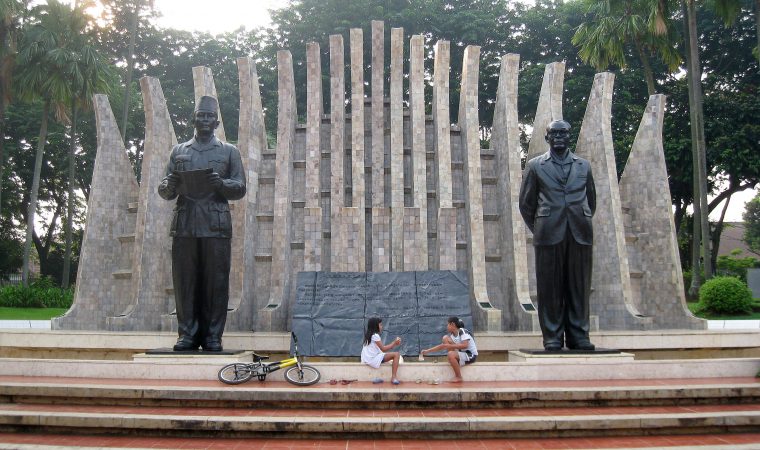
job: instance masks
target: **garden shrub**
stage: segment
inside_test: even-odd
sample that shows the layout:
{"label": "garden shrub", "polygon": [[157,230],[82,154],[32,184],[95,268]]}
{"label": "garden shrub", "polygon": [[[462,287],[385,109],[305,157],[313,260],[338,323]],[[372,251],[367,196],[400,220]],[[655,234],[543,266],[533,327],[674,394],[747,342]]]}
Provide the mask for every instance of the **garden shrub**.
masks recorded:
{"label": "garden shrub", "polygon": [[73,302],[73,289],[63,289],[56,287],[53,281],[48,278],[43,278],[32,283],[27,287],[20,285],[0,288],[0,306],[4,307],[27,308],[70,308]]}
{"label": "garden shrub", "polygon": [[729,255],[722,255],[718,256],[716,264],[716,270],[717,274],[725,276],[734,276],[739,278],[746,283],[747,269],[752,268],[756,268],[760,266],[760,262],[757,258],[751,257],[740,257],[741,250],[735,250]]}
{"label": "garden shrub", "polygon": [[706,312],[714,314],[742,314],[751,312],[753,301],[751,292],[747,285],[738,278],[734,277],[715,277],[704,284],[701,288],[699,293],[700,301],[700,310]]}

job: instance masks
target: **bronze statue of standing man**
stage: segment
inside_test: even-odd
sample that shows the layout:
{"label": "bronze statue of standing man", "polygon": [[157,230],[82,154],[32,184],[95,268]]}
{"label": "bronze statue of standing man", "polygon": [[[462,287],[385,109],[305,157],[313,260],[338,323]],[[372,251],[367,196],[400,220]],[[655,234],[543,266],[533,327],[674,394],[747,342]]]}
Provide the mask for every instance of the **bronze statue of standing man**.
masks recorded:
{"label": "bronze statue of standing man", "polygon": [[592,268],[592,247],[593,239],[592,220],[596,206],[596,191],[589,162],[569,150],[570,126],[565,120],[552,121],[547,127],[545,138],[551,150],[532,159],[526,164],[519,196],[519,209],[528,227],[533,233],[535,252],[539,323],[542,331],[544,348],[548,351],[560,351],[565,344],[570,349],[591,351],[595,349],[589,338],[589,303]]}
{"label": "bronze statue of standing man", "polygon": [[229,296],[229,278],[231,255],[232,224],[228,201],[242,198],[246,191],[246,181],[240,153],[235,146],[220,141],[214,134],[219,124],[217,99],[205,95],[199,99],[193,120],[196,135],[190,141],[173,146],[165,176],[158,188],[159,195],[166,200],[177,199],[170,231],[172,238],[172,269],[179,337],[173,351],[196,351],[200,345],[204,351],[217,352],[222,351],[222,336],[225,326]]}

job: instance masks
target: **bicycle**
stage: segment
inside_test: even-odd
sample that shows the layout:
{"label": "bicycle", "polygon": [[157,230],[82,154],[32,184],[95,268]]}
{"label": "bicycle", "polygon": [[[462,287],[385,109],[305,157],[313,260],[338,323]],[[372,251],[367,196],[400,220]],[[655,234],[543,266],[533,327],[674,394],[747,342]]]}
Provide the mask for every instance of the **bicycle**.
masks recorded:
{"label": "bicycle", "polygon": [[235,363],[229,364],[221,368],[218,374],[218,379],[222,382],[228,384],[241,384],[256,376],[261,383],[265,380],[268,374],[283,368],[288,368],[283,375],[287,382],[300,386],[307,386],[315,384],[320,380],[321,374],[315,367],[308,365],[302,363],[302,357],[298,352],[298,343],[295,334],[291,333],[294,344],[294,349],[293,356],[279,361],[267,363],[262,362],[270,357],[253,353],[253,363]]}

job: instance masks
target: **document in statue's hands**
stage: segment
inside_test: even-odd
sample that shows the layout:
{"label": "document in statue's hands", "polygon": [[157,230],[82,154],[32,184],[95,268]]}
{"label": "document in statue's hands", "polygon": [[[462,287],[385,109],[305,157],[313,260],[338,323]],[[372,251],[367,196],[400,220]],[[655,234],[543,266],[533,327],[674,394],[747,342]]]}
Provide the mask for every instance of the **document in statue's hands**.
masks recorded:
{"label": "document in statue's hands", "polygon": [[179,176],[181,181],[178,187],[178,192],[184,195],[202,194],[212,192],[214,188],[209,184],[208,175],[213,172],[213,168],[202,169],[183,171],[175,171],[174,173]]}

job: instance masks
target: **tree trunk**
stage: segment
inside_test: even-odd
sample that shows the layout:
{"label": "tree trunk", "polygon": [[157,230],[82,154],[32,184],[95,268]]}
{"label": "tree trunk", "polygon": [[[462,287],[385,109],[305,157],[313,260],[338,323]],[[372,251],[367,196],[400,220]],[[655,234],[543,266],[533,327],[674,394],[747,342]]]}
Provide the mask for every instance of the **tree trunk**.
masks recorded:
{"label": "tree trunk", "polygon": [[638,39],[634,39],[635,46],[639,55],[642,66],[644,72],[645,78],[647,85],[648,95],[650,96],[656,94],[656,86],[652,69],[645,52],[641,44]]}
{"label": "tree trunk", "polygon": [[760,62],[760,0],[755,0],[755,10],[756,30],[757,44],[756,51],[755,55]]}
{"label": "tree trunk", "polygon": [[[692,273],[691,283],[687,293],[690,299],[697,299],[701,284],[700,238],[701,234],[700,219],[699,188],[698,175],[699,169],[698,165],[696,129],[693,125],[694,121],[693,113],[695,110],[693,92],[691,88],[691,83],[692,73],[687,70],[687,78],[689,109],[692,122],[691,131],[691,136],[693,175],[693,191],[692,204],[693,208],[692,227],[692,236],[691,255],[692,265],[691,269]],[[683,25],[684,27],[685,47],[689,49],[690,33],[687,20],[686,6],[684,1],[682,8],[684,20]],[[687,68],[691,66],[691,55],[687,49],[686,56]]]}
{"label": "tree trunk", "polygon": [[707,198],[706,149],[704,130],[703,100],[700,62],[698,44],[696,8],[695,0],[687,0],[687,9],[689,32],[689,51],[690,55],[689,66],[689,72],[693,75],[690,79],[690,88],[693,92],[694,104],[694,109],[691,126],[696,128],[698,168],[697,178],[699,183],[698,200],[700,204],[700,214],[703,263],[705,278],[710,279],[713,275],[713,266],[710,257],[711,253],[710,246],[709,212]]}
{"label": "tree trunk", "polygon": [[75,166],[76,162],[75,158],[75,154],[77,139],[77,109],[76,102],[72,100],[72,113],[71,140],[69,152],[68,189],[67,215],[65,235],[65,249],[61,287],[66,290],[69,286],[72,246],[72,237],[73,221],[75,205]]}
{"label": "tree trunk", "polygon": [[[696,16],[696,6],[694,0],[684,0],[684,6],[685,34],[687,38],[686,46],[688,86],[694,173],[694,188],[693,201],[696,221],[700,224],[700,233],[696,234],[697,229],[695,223],[694,228],[695,234],[693,238],[701,241],[701,253],[705,279],[710,279],[713,274],[710,246],[710,234],[708,217],[709,211],[707,201],[706,150],[704,134],[704,122],[702,110],[703,100],[701,86],[701,73],[697,39]],[[699,255],[693,255],[694,260],[698,259]],[[695,289],[693,283],[690,293]]]}
{"label": "tree trunk", "polygon": [[722,233],[724,226],[724,221],[727,210],[730,202],[731,196],[729,196],[726,200],[723,208],[721,212],[720,218],[716,224],[714,231],[712,235],[712,251],[710,256],[713,266],[717,268],[717,260]]}
{"label": "tree trunk", "polygon": [[25,287],[29,285],[29,267],[31,248],[34,230],[35,215],[40,181],[40,176],[47,136],[48,118],[50,107],[50,99],[45,99],[43,108],[42,117],[33,175],[33,180],[27,216],[27,227],[23,259],[22,282]]}
{"label": "tree trunk", "polygon": [[134,56],[133,58],[134,53],[140,6],[140,2],[139,1],[135,3],[135,9],[130,24],[130,39],[128,49],[124,96],[121,134],[122,140],[126,146],[126,131],[128,123],[129,103],[130,99],[131,83],[133,74]]}
{"label": "tree trunk", "polygon": [[5,118],[6,102],[4,98],[4,92],[0,86],[0,222],[2,219],[2,202],[3,182],[5,178],[4,173],[5,163],[4,146],[5,132],[4,134]]}

